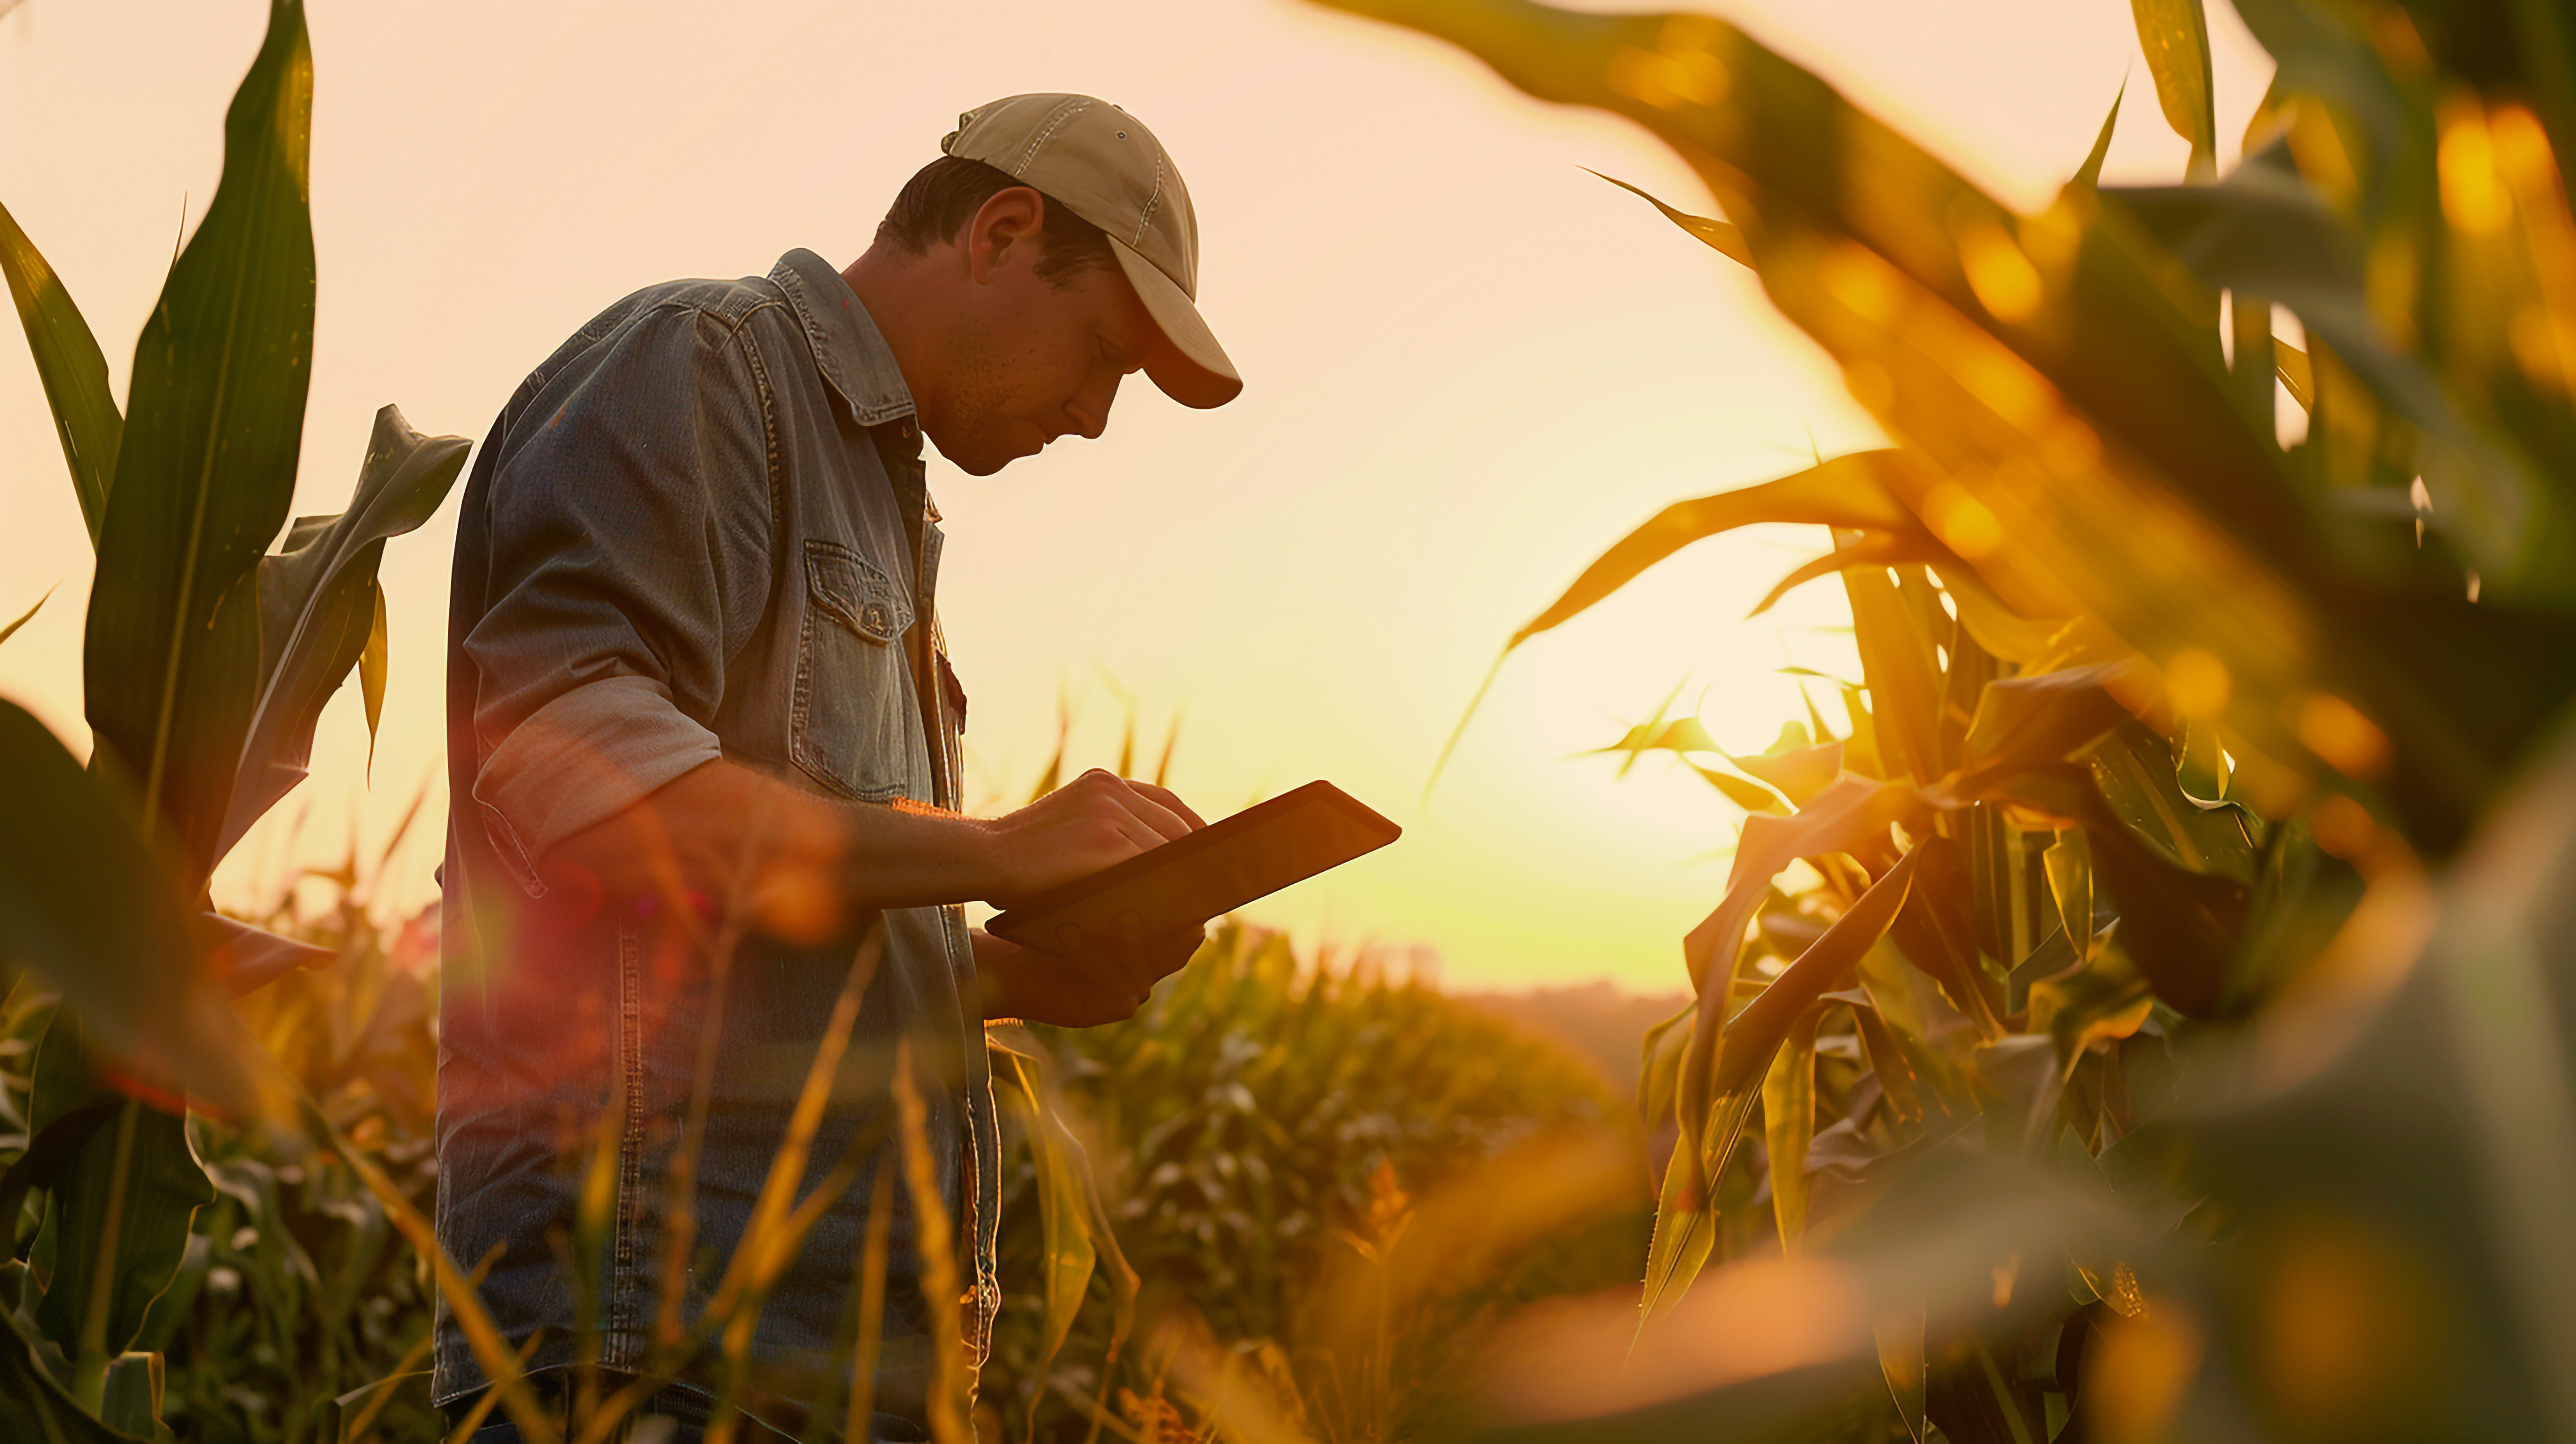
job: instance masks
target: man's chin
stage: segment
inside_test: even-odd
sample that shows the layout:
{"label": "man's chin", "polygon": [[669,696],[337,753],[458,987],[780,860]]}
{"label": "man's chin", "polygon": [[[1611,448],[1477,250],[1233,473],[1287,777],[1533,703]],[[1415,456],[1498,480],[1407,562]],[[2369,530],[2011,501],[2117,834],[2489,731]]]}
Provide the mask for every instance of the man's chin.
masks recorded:
{"label": "man's chin", "polygon": [[954,454],[943,447],[942,452],[952,464],[967,475],[981,477],[993,475],[1017,460],[1039,454],[1043,449],[1043,442],[1036,446],[1023,449],[1007,449],[999,445],[972,447],[961,446]]}

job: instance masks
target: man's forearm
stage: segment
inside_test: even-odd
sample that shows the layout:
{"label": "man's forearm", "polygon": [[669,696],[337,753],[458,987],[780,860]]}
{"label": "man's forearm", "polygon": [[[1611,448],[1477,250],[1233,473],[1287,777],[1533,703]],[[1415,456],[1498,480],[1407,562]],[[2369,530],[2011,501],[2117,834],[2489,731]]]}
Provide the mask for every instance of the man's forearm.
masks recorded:
{"label": "man's forearm", "polygon": [[887,806],[828,799],[731,761],[717,760],[688,771],[635,805],[558,845],[543,862],[545,872],[585,879],[611,896],[675,895],[720,906],[754,904],[764,913],[782,909],[804,915],[816,926],[885,909],[965,901],[983,896],[998,879],[995,839],[989,823],[915,806]]}
{"label": "man's forearm", "polygon": [[978,820],[908,802],[880,805],[830,799],[721,758],[699,765],[622,811],[555,846],[540,863],[542,873],[613,898],[660,897],[727,912],[746,907],[759,927],[787,936],[819,939],[879,910],[972,901],[1008,902],[1107,866],[1200,824],[1170,793],[1098,772],[1087,773],[1040,802],[997,820]]}

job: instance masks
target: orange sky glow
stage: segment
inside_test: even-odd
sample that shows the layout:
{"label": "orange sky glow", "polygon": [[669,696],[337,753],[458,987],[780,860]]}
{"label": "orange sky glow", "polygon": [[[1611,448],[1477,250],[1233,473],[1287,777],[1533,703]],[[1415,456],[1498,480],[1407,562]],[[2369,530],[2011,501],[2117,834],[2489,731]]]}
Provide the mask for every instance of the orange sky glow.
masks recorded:
{"label": "orange sky glow", "polygon": [[[1857,679],[1839,591],[1824,582],[1745,622],[1776,577],[1825,546],[1820,530],[1759,529],[1691,550],[1510,660],[1426,806],[1430,766],[1500,644],[1609,544],[1665,503],[1771,477],[1880,439],[1820,352],[1772,312],[1754,279],[1582,169],[1591,166],[1703,211],[1708,195],[1668,151],[1624,121],[1532,103],[1447,47],[1286,0],[1000,0],[975,8],[742,0],[311,0],[317,87],[312,181],[322,289],[297,514],[340,510],[378,405],[397,402],[421,430],[480,437],[521,376],[585,319],[631,289],[675,276],[758,274],[794,245],[841,264],[862,249],[885,202],[970,104],[1022,90],[1088,90],[1152,125],[1187,174],[1202,226],[1202,306],[1249,383],[1233,406],[1188,413],[1134,378],[1098,442],[1074,438],[980,481],[933,461],[930,484],[946,519],[943,619],[971,706],[968,795],[989,812],[1026,797],[1069,715],[1074,765],[1110,765],[1131,717],[1145,771],[1177,722],[1172,785],[1210,817],[1321,776],[1404,824],[1404,842],[1248,911],[1343,956],[1366,946],[1467,989],[1609,980],[1638,991],[1682,988],[1678,938],[1717,898],[1740,813],[1685,768],[1588,756],[1678,691],[1727,747],[1757,752],[1804,709],[1790,665]],[[264,0],[28,0],[0,26],[0,196],[55,265],[101,338],[117,389],[180,230],[200,218],[221,166],[220,117],[264,27]],[[1741,0],[1709,7],[1812,67],[2022,209],[2039,207],[2080,160],[2123,78],[2130,87],[2106,180],[2178,179],[2187,149],[2161,120],[2124,0]],[[216,879],[219,900],[251,899],[305,865],[376,850],[419,788],[443,815],[441,670],[454,502],[386,553],[392,674],[373,766],[354,687],[323,715],[312,779],[254,831]],[[86,752],[77,681],[90,552],[37,378],[13,326],[0,356],[0,618],[60,588],[0,654],[0,689]],[[2223,166],[2271,68],[2224,5],[2212,7]],[[388,913],[434,897],[435,827],[397,851],[379,887]]]}

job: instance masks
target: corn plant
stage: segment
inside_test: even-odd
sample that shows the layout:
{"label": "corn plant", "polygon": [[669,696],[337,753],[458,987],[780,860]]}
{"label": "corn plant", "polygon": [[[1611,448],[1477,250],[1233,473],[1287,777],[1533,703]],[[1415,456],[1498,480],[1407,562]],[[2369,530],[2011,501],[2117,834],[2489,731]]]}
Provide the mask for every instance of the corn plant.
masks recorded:
{"label": "corn plant", "polygon": [[[1034,1027],[1015,1045],[1049,1059],[1061,1116],[1095,1157],[1107,1289],[1006,1293],[994,1389],[1035,1435],[1074,1441],[1093,1435],[1101,1412],[1128,1429],[1149,1429],[1164,1411],[1191,1433],[1237,1424],[1172,1356],[1181,1339],[1204,1335],[1308,1436],[1333,1441],[1414,1437],[1435,1429],[1461,1363],[1495,1315],[1530,1298],[1614,1286],[1644,1235],[1646,1199],[1617,1101],[1572,1058],[1419,984],[1390,978],[1366,959],[1298,958],[1285,937],[1231,922],[1128,1023],[1084,1031]],[[1006,1280],[1026,1279],[1056,1259],[1060,1216],[1036,1149],[1007,1177],[1001,1254]],[[1556,1172],[1548,1183],[1524,1188],[1542,1156]]]}
{"label": "corn plant", "polygon": [[265,40],[228,112],[223,179],[137,340],[125,407],[112,399],[101,351],[64,286],[14,219],[0,210],[0,260],[29,339],[98,559],[85,630],[86,711],[96,743],[86,768],[24,710],[0,702],[0,774],[13,803],[0,822],[0,963],[39,972],[59,998],[36,1048],[22,1152],[0,1184],[0,1216],[12,1233],[5,1287],[12,1328],[0,1341],[0,1420],[13,1436],[90,1439],[149,1435],[157,1426],[159,1359],[134,1347],[185,1255],[192,1213],[217,1195],[189,1140],[185,1110],[199,1104],[243,1117],[278,1116],[279,1101],[226,996],[326,954],[215,916],[205,902],[207,876],[246,829],[303,776],[319,711],[354,666],[365,686],[371,728],[381,702],[385,628],[376,568],[386,539],[426,519],[460,471],[466,443],[417,435],[393,408],[383,410],[348,511],[287,526],[309,379],[315,276],[307,187],[312,68],[300,2],[275,0]]}
{"label": "corn plant", "polygon": [[[1840,575],[1863,666],[1839,736],[1818,716],[1766,755],[1722,758],[1690,719],[1644,725],[1624,745],[1681,753],[1750,811],[1722,900],[1683,945],[1697,1003],[1645,1040],[1644,1106],[1675,1129],[1640,1315],[1557,1333],[1558,1358],[1628,1355],[1627,1383],[1522,1375],[1496,1385],[1501,1418],[1606,1437],[2131,1438],[2576,1437],[2570,1250],[2545,1223],[2576,1178],[2565,1034],[2568,761],[2563,736],[2576,672],[2576,243],[2560,158],[2576,140],[2576,35],[2546,6],[2238,0],[2279,69],[2233,172],[2218,176],[2207,30],[2198,0],[2135,0],[2160,109],[2193,150],[2182,186],[2107,188],[2097,178],[2115,114],[2050,207],[2018,215],[1802,69],[1710,17],[1573,13],[1519,0],[1330,0],[1458,42],[1533,96],[1620,113],[1672,145],[1713,191],[1725,218],[1666,214],[1756,274],[1772,302],[1828,352],[1896,445],[1666,510],[1598,560],[1511,644],[1565,622],[1681,546],[1756,521],[1829,527],[1832,549],[1782,584]],[[2276,439],[2276,382],[2306,411],[2304,440]],[[2274,339],[2274,305],[2303,323],[2304,350]]]}

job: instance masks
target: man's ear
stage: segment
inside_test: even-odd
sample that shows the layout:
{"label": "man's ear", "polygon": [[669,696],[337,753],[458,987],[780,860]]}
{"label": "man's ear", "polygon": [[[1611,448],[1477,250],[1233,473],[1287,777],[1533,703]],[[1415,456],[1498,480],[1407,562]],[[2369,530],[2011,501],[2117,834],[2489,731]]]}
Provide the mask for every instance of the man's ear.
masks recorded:
{"label": "man's ear", "polygon": [[997,193],[984,202],[970,222],[965,235],[965,248],[973,279],[979,283],[989,281],[993,271],[1007,265],[1028,261],[1034,252],[1036,234],[1044,224],[1045,201],[1037,191],[1027,186],[1012,186]]}

